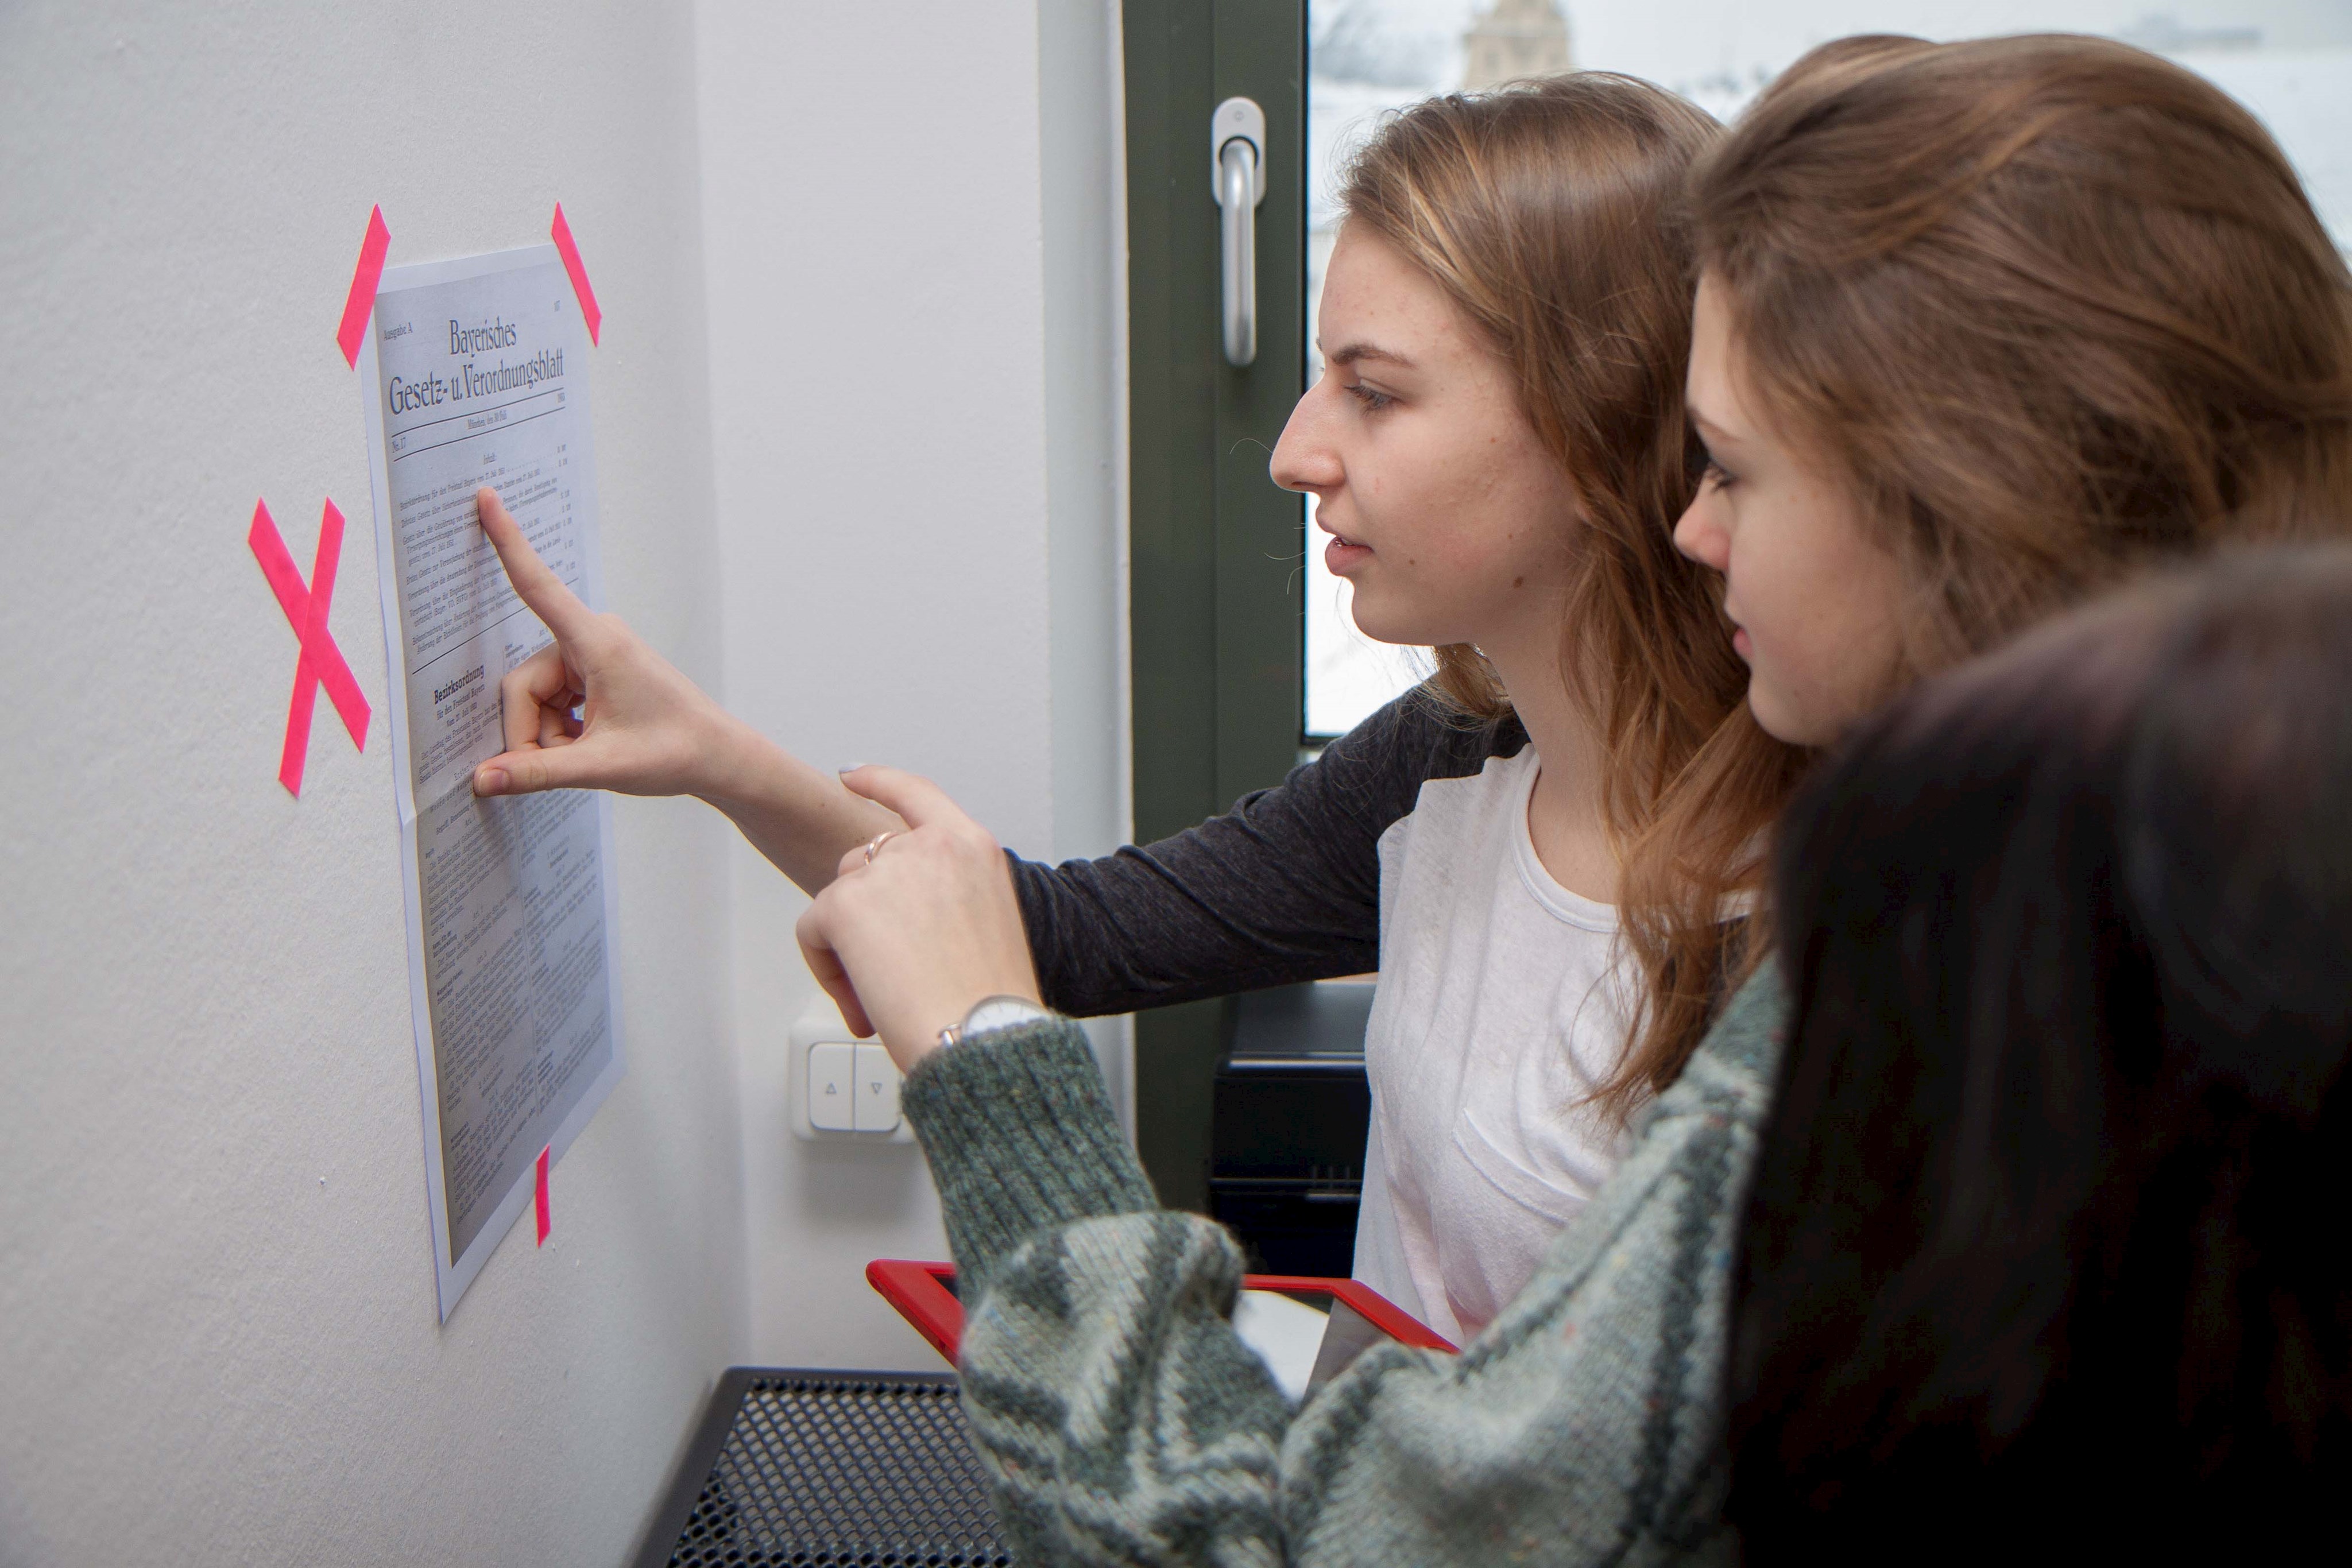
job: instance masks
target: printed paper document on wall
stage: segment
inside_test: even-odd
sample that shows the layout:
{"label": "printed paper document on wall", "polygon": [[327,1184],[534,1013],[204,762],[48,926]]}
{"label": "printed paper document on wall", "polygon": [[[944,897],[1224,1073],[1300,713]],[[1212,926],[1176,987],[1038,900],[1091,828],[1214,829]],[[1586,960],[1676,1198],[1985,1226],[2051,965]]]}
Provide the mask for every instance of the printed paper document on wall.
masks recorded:
{"label": "printed paper document on wall", "polygon": [[602,606],[584,332],[555,247],[540,247],[386,271],[359,369],[366,399],[407,909],[411,983],[439,1309],[444,1319],[532,1197],[534,1159],[543,1146],[559,1157],[621,1077],[609,805],[602,794],[569,791],[478,801],[469,789],[473,767],[500,751],[499,679],[549,640],[543,626],[514,593],[477,518],[476,488],[493,486],[542,558],[590,606]]}

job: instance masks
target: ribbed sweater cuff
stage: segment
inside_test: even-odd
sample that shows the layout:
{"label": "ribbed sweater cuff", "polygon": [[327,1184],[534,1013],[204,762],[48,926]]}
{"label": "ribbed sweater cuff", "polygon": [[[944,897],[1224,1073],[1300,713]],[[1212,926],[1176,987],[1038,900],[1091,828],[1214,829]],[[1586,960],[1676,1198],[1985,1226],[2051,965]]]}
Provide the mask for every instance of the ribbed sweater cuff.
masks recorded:
{"label": "ribbed sweater cuff", "polygon": [[949,1243],[960,1271],[974,1284],[1012,1250],[1040,1230],[1086,1218],[1150,1210],[1158,1206],[1147,1178],[1118,1127],[1095,1058],[1082,1030],[1066,1019],[1055,1018],[973,1036],[919,1062],[904,1084],[902,1105],[924,1147],[942,1204]]}

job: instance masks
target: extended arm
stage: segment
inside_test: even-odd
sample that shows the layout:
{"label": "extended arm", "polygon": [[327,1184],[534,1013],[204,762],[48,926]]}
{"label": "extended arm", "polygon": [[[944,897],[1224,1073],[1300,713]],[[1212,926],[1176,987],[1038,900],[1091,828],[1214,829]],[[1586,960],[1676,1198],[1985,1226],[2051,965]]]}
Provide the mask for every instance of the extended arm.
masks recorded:
{"label": "extended arm", "polygon": [[[1377,960],[1380,835],[1412,807],[1423,780],[1469,773],[1525,742],[1515,721],[1467,727],[1411,695],[1390,705],[1274,789],[1257,791],[1197,829],[1092,862],[1014,865],[1021,906],[1048,999],[1076,1015],[1113,1012],[1371,968]],[[831,883],[846,852],[904,822],[736,720],[615,617],[593,613],[540,559],[490,488],[478,493],[480,521],[519,594],[556,638],[501,682],[504,751],[477,768],[474,790],[485,796],[583,787],[648,795],[692,795],[720,810],[761,852],[812,896]]]}
{"label": "extended arm", "polygon": [[904,827],[896,815],[845,789],[837,775],[814,768],[726,714],[730,734],[714,747],[712,774],[690,792],[725,814],[750,843],[805,892],[813,895],[829,884],[845,855],[880,833]]}
{"label": "extended arm", "polygon": [[1516,720],[1466,725],[1418,693],[1383,707],[1274,789],[1254,792],[1223,814],[1159,842],[1056,866],[1014,862],[1015,886],[1045,1000],[1074,1017],[1118,1012],[1288,983],[1365,972],[1378,966],[1381,837],[1414,808],[1424,781],[1476,773],[1491,756],[1509,755],[1525,742]]}
{"label": "extended arm", "polygon": [[537,555],[492,489],[477,494],[481,523],[518,593],[554,634],[555,641],[508,674],[500,685],[504,752],[476,768],[474,790],[480,797],[588,787],[643,795],[693,795],[722,811],[762,854],[811,895],[830,883],[846,850],[902,824],[893,813],[845,789],[837,778],[803,764],[727,713],[617,618],[591,612]]}

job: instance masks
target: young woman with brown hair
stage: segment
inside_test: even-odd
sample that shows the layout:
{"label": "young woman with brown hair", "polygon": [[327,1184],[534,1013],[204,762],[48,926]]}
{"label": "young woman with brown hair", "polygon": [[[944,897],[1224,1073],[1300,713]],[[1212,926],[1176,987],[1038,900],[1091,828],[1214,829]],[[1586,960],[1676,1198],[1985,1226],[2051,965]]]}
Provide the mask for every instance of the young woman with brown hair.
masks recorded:
{"label": "young woman with brown hair", "polygon": [[[1735,787],[1798,748],[1822,747],[1880,699],[2140,569],[2223,543],[2329,536],[2352,526],[2352,299],[2344,264],[2271,134],[2214,85],[2150,55],[2092,37],[2013,37],[1940,46],[1905,37],[1857,37],[1817,50],[1775,87],[1693,176],[1702,267],[1691,361],[1691,416],[1708,454],[1706,483],[1677,529],[1678,546],[1724,575],[1724,603],[1751,676],[1748,702],[1674,789],[1627,873],[1631,883],[1672,862],[1693,894],[1654,940],[1685,940],[1713,926],[1705,871],[1725,858],[1689,855],[1694,820],[1760,840],[1777,801]],[[1667,1082],[1678,1070],[1677,1040],[1658,1038],[1627,1074]]]}
{"label": "young woman with brown hair", "polygon": [[[1762,98],[1693,181],[1702,259],[1690,407],[1710,460],[1701,495],[1676,531],[1683,549],[1722,573],[1751,697],[1705,748],[1628,854],[1630,937],[1646,954],[1683,951],[1713,940],[1721,895],[1759,886],[1766,832],[1801,750],[1826,743],[1877,700],[2136,569],[2219,543],[2335,532],[2352,516],[2352,447],[2345,422],[2352,364],[2344,267],[2284,157],[2252,116],[2201,78],[2144,53],[2098,39],[2049,37],[1937,46],[1904,38],[1853,38],[1816,50]],[[1654,1032],[1612,1092],[1672,1082],[1692,1037]],[[1661,1015],[1690,1011],[1704,994],[1666,978]]]}
{"label": "young woman with brown hair", "polygon": [[[1681,193],[1688,166],[1720,128],[1673,95],[1620,77],[1580,75],[1422,104],[1385,123],[1352,166],[1319,316],[1327,372],[1299,402],[1272,457],[1276,481],[1315,495],[1334,569],[1352,580],[1358,624],[1378,639],[1440,649],[1434,685],[1392,704],[1275,788],[1177,837],[1097,861],[1009,868],[1044,998],[1070,1015],[1109,1013],[1377,968],[1381,974],[1366,1045],[1374,1103],[1355,1273],[1453,1340],[1471,1335],[1524,1285],[1559,1229],[1615,1166],[1623,1134],[1592,1095],[1620,1067],[1644,990],[1618,963],[1619,846],[1647,828],[1664,791],[1739,701],[1744,678],[1706,572],[1675,552],[1670,529],[1696,477],[1681,403],[1693,275]],[[581,785],[702,796],[812,894],[903,824],[731,720],[616,623],[576,612],[486,494],[483,524],[560,643],[509,677],[504,695],[509,750],[478,770],[479,794]],[[1704,1017],[1679,1019],[1687,1051]]]}
{"label": "young woman with brown hair", "polygon": [[[2352,283],[2275,145],[2218,90],[2150,55],[2084,39],[2028,38],[1950,46],[1872,39],[1820,50],[1781,80],[1694,176],[1703,261],[1688,392],[1709,455],[1706,486],[1676,530],[1681,546],[1718,571],[1749,675],[1747,714],[1705,741],[1635,847],[1703,888],[1680,918],[1712,933],[1739,859],[1767,849],[1770,812],[1710,781],[1772,776],[1924,675],[2145,566],[2227,541],[2352,531]],[[1788,1007],[1780,967],[1754,946],[1751,974],[1697,1047],[1633,1062],[1660,1091],[1638,1121],[1636,1144],[1518,1295],[1455,1360],[1383,1346],[1291,1412],[1224,1323],[1239,1267],[1229,1239],[1201,1220],[1157,1210],[1118,1140],[1075,1030],[1040,1012],[1017,910],[990,840],[923,782],[878,769],[850,781],[905,810],[912,831],[811,906],[801,936],[829,988],[866,1010],[909,1075],[904,1102],[930,1157],[958,1260],[976,1282],[962,1350],[967,1408],[1022,1553],[1041,1561],[1572,1563],[1729,1556],[1723,1406],[1727,1289],[1742,1205],[1776,1089]],[[1016,998],[984,1028],[941,1039],[992,993]]]}

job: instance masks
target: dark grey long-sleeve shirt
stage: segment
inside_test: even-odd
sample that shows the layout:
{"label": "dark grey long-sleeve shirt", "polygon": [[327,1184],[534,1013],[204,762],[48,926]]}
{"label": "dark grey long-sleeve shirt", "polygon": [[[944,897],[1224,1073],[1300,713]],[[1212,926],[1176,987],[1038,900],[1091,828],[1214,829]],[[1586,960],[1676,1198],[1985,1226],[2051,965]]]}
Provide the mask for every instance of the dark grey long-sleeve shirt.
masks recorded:
{"label": "dark grey long-sleeve shirt", "polygon": [[1054,866],[1013,859],[1014,881],[1045,1001],[1065,1014],[1088,1017],[1373,970],[1380,960],[1380,837],[1412,810],[1424,781],[1476,775],[1489,758],[1516,755],[1528,742],[1517,718],[1467,721],[1418,690],[1381,708],[1277,786],[1245,796],[1228,812],[1158,842]]}

